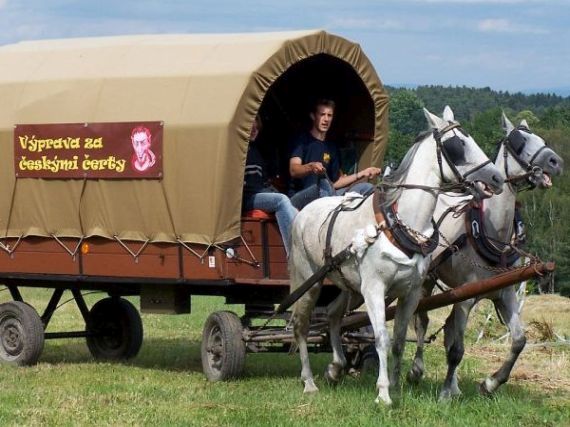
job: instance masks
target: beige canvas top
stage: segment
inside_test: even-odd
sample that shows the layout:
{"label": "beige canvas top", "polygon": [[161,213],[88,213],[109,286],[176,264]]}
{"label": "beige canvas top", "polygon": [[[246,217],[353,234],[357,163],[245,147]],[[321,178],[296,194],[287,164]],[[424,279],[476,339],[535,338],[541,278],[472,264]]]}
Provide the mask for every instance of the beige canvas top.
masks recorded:
{"label": "beige canvas top", "polygon": [[[376,72],[358,45],[322,31],[270,33],[130,36],[26,42],[0,47],[0,183],[0,230],[5,237],[38,236],[78,237],[94,235],[141,241],[219,243],[239,236],[244,166],[251,124],[268,90],[275,81],[293,65],[319,54],[330,55],[349,64],[366,88],[374,107],[373,141],[360,158],[364,165],[380,165],[387,140],[387,96]],[[72,180],[16,179],[14,175],[13,127],[17,124],[35,124],[134,121],[164,121],[163,180]]]}

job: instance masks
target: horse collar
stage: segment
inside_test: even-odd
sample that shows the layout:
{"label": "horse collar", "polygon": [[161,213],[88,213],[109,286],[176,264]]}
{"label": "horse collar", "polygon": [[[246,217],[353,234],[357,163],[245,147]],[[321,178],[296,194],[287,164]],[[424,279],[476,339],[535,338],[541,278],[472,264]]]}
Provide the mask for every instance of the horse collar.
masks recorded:
{"label": "horse collar", "polygon": [[484,225],[484,210],[481,202],[480,204],[471,204],[465,217],[466,224],[466,233],[473,247],[479,255],[493,265],[499,265],[504,267],[513,265],[515,261],[519,258],[519,254],[511,244],[497,241],[495,240],[491,241],[486,232]]}
{"label": "horse collar", "polygon": [[439,242],[439,231],[436,223],[432,220],[434,231],[432,235],[424,242],[420,242],[398,218],[397,209],[397,202],[387,207],[382,204],[383,194],[380,190],[376,189],[373,195],[373,206],[375,217],[377,224],[385,224],[382,229],[388,239],[397,247],[411,259],[417,253],[426,256],[435,250]]}

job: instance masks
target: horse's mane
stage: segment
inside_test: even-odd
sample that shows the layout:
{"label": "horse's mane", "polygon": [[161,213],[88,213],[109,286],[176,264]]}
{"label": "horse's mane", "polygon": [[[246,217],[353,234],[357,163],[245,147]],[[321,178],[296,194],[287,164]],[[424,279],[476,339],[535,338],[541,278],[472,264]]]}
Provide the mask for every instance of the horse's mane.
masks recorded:
{"label": "horse's mane", "polygon": [[418,134],[414,143],[405,155],[398,167],[388,175],[383,178],[383,182],[391,185],[385,189],[383,205],[385,206],[389,206],[395,202],[400,196],[403,188],[392,187],[403,183],[406,177],[412,162],[421,142],[423,142],[426,138],[432,134],[433,130],[427,130]]}

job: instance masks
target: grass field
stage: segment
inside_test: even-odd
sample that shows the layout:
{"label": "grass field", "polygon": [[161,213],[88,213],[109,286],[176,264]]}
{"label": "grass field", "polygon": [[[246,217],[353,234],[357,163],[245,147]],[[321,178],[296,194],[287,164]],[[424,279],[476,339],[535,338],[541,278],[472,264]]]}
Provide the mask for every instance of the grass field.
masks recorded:
{"label": "grass field", "polygon": [[[545,331],[540,325],[546,325],[560,335],[570,337],[570,300],[554,296],[528,297],[524,310],[527,323],[538,322],[528,332],[530,344],[515,368],[510,382],[491,398],[480,397],[476,392],[479,381],[499,364],[507,350],[506,344],[495,339],[504,334],[504,327],[494,323],[487,327],[485,338],[478,343],[474,342],[489,306],[481,306],[473,316],[464,360],[460,370],[460,386],[464,393],[462,397],[446,404],[437,403],[437,397],[445,371],[441,337],[426,349],[427,376],[421,385],[413,387],[405,383],[391,408],[375,405],[374,375],[347,378],[336,388],[326,385],[321,374],[329,360],[329,354],[312,355],[313,366],[321,392],[313,396],[303,396],[300,380],[298,355],[266,354],[250,354],[247,358],[245,375],[242,379],[226,383],[208,383],[202,375],[199,350],[202,325],[208,313],[220,309],[232,309],[239,313],[240,308],[223,305],[223,299],[210,297],[193,297],[193,314],[179,316],[143,315],[145,338],[141,353],[128,364],[94,363],[83,339],[47,340],[39,365],[28,368],[0,367],[1,396],[0,425],[192,425],[209,426],[232,425],[323,425],[350,426],[355,425],[434,426],[570,426],[570,350],[569,346],[533,345]],[[48,331],[78,330],[83,327],[77,308],[71,302],[56,312]],[[43,290],[23,290],[24,298],[42,312],[49,296]],[[438,329],[445,315],[444,309],[433,315],[432,330]],[[412,346],[408,344],[405,367],[409,366]],[[102,296],[89,295],[87,299],[90,305]],[[2,292],[0,302],[9,300],[8,292]]]}

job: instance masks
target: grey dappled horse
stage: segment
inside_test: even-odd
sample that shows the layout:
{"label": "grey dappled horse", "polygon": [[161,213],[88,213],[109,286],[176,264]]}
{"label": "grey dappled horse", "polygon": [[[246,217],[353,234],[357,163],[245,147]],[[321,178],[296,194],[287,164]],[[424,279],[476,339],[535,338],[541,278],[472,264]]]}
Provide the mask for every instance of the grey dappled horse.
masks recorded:
{"label": "grey dappled horse", "polygon": [[[421,292],[421,288],[431,257],[422,253],[411,254],[390,241],[385,223],[378,223],[373,204],[373,197],[368,197],[354,210],[340,212],[336,218],[330,241],[330,253],[337,254],[350,245],[356,254],[326,276],[344,292],[328,307],[329,330],[334,357],[325,374],[328,379],[337,381],[347,363],[341,347],[340,322],[347,307],[355,301],[364,299],[374,332],[376,350],[379,356],[378,395],[376,402],[391,403],[388,386],[398,384],[401,360],[405,339],[406,328],[416,308]],[[435,234],[432,219],[440,187],[446,183],[455,183],[455,190],[471,191],[478,196],[487,197],[502,190],[503,180],[500,173],[470,136],[465,133],[454,120],[453,112],[447,106],[442,119],[424,110],[431,132],[425,134],[414,144],[386,186],[392,188],[386,192],[384,206],[398,208],[394,214],[397,222],[410,233],[411,238],[419,247],[427,243],[423,236]],[[328,197],[314,201],[302,210],[295,219],[292,232],[292,247],[289,261],[291,290],[295,290],[324,265],[324,254],[328,224],[335,209],[342,203],[349,203],[342,197]],[[296,303],[293,313],[293,326],[302,364],[301,377],[305,385],[304,392],[318,392],[310,366],[307,345],[307,336],[312,312],[322,286],[322,282],[314,286]],[[385,297],[398,299],[394,327],[394,343],[392,349],[394,364],[389,382],[387,364],[387,353],[390,341],[385,322]]]}
{"label": "grey dappled horse", "polygon": [[[548,188],[552,185],[551,176],[562,173],[563,161],[553,150],[546,146],[544,140],[531,132],[525,120],[516,129],[503,113],[502,124],[506,136],[501,142],[495,163],[508,184],[502,194],[486,200],[482,207],[482,235],[487,235],[491,244],[497,247],[498,254],[513,238],[516,195],[521,186]],[[502,383],[506,382],[517,359],[524,347],[526,340],[519,316],[515,286],[507,288],[459,303],[455,304],[444,326],[445,336],[444,340],[447,356],[448,370],[440,396],[441,401],[461,394],[458,384],[456,370],[464,352],[464,334],[470,311],[480,299],[489,298],[509,329],[512,340],[509,356],[495,373],[481,382],[480,391],[484,394],[489,394],[495,391]],[[436,249],[433,254],[435,273],[446,286],[454,288],[466,282],[481,280],[497,274],[479,266],[492,267],[497,265],[489,254],[484,252],[483,258],[467,239],[459,252],[452,255],[438,265],[441,248]],[[424,340],[429,320],[426,312],[417,314],[415,324],[418,341],[416,355],[411,369],[407,379],[414,382],[421,378],[424,372],[423,351]],[[446,215],[440,226],[440,233],[450,242],[456,242],[465,231],[465,213],[458,215]],[[440,195],[434,218],[439,218],[458,201]],[[433,280],[427,280],[424,285],[426,294],[430,294],[435,284]]]}

